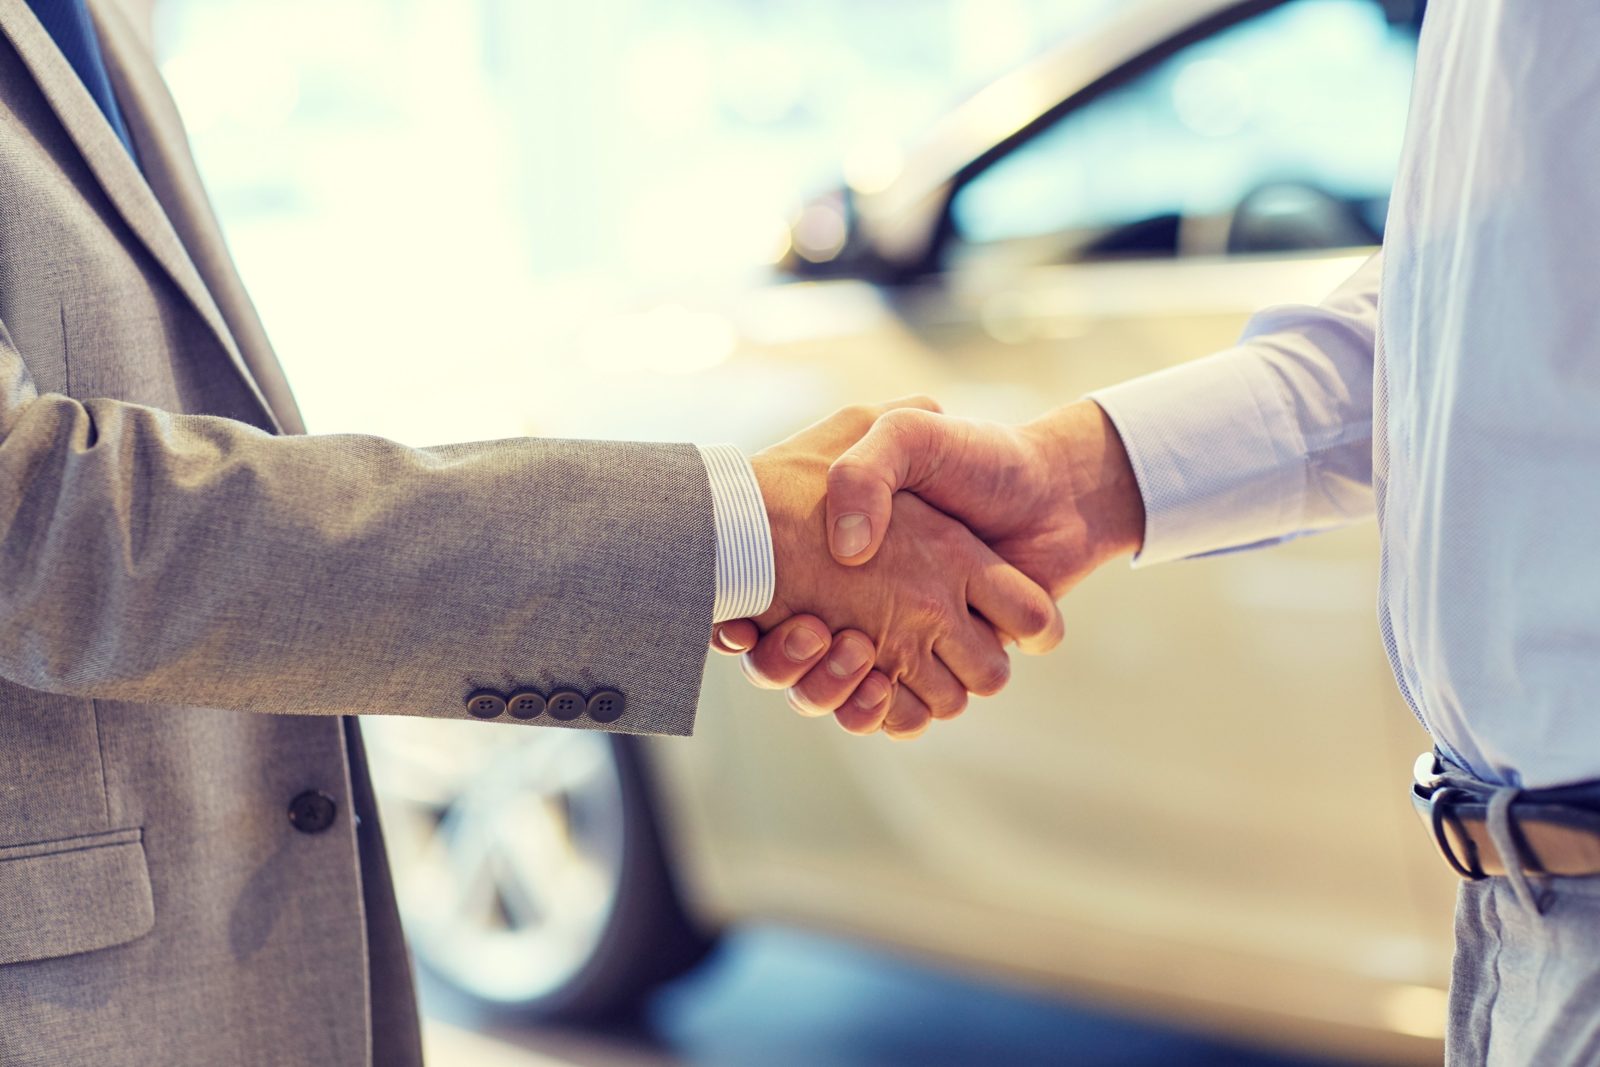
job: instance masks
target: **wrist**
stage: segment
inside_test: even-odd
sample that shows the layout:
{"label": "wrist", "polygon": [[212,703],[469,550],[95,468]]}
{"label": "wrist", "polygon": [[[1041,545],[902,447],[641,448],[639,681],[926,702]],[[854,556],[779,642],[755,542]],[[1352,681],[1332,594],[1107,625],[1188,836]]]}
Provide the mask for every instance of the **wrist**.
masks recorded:
{"label": "wrist", "polygon": [[1064,518],[1081,523],[1095,565],[1138,553],[1142,545],[1145,527],[1145,505],[1132,465],[1115,424],[1094,400],[1084,399],[1059,408],[1019,427],[1041,453],[1043,470],[1050,472],[1050,507]]}

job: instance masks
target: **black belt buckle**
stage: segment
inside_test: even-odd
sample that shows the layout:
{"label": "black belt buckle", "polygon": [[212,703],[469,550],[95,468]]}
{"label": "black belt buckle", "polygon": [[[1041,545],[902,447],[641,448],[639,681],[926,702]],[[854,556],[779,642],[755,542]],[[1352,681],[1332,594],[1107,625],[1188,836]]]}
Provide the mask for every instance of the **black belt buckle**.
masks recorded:
{"label": "black belt buckle", "polygon": [[1426,801],[1426,820],[1437,848],[1449,867],[1465,880],[1476,881],[1488,878],[1479,861],[1477,846],[1469,835],[1457,829],[1464,847],[1465,861],[1457,855],[1446,828],[1447,822],[1451,820],[1451,807],[1456,800],[1468,798],[1472,795],[1459,788],[1441,784],[1441,773],[1435,754],[1428,751],[1418,758],[1414,766],[1414,793]]}

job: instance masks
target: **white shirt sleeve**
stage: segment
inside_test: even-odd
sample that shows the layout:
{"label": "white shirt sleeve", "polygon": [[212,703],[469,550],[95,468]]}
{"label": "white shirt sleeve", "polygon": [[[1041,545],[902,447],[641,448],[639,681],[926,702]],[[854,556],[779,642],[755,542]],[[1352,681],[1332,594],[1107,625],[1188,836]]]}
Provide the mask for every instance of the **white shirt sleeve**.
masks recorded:
{"label": "white shirt sleeve", "polygon": [[697,446],[706,465],[713,503],[716,551],[716,579],[712,622],[720,622],[759,615],[772,603],[775,586],[775,569],[772,538],[762,492],[748,459],[733,445]]}
{"label": "white shirt sleeve", "polygon": [[1116,426],[1131,460],[1146,508],[1146,533],[1137,565],[1260,546],[1371,516],[1374,508],[1372,434],[1375,343],[1381,252],[1317,306],[1277,306],[1254,315],[1236,348],[1090,394]]}

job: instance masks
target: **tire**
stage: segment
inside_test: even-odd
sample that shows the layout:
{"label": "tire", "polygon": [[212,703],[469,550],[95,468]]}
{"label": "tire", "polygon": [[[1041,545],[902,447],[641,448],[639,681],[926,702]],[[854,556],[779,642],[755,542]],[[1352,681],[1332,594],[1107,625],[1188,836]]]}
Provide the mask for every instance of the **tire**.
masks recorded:
{"label": "tire", "polygon": [[643,743],[634,738],[589,731],[399,720],[368,721],[367,740],[407,938],[424,974],[476,1012],[547,1022],[587,1022],[629,1013],[655,988],[690,969],[708,953],[713,939],[695,926],[682,905],[663,848]]}

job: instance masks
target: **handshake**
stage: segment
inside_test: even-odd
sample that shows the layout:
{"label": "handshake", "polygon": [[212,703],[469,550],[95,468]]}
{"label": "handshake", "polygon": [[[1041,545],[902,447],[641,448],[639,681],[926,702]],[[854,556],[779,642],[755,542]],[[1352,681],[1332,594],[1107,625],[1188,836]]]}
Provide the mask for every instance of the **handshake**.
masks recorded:
{"label": "handshake", "polygon": [[1084,399],[1017,426],[944,416],[932,400],[911,397],[879,407],[849,407],[750,458],[772,527],[776,588],[772,604],[760,617],[718,625],[711,644],[719,651],[743,655],[746,674],[759,687],[788,689],[790,702],[802,715],[832,715],[847,732],[910,738],[965,709],[969,694],[995,695],[1010,678],[1008,646],[1036,655],[1059,644],[1064,626],[1055,601],[1098,565],[1138,551],[1144,534],[1144,509],[1131,466],[1115,429],[1096,403]]}

